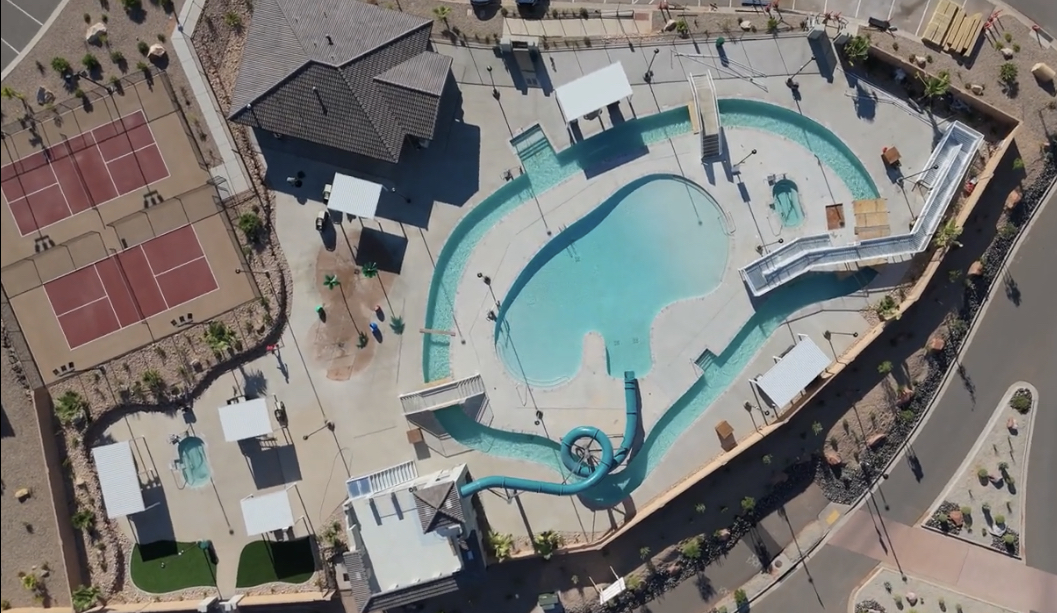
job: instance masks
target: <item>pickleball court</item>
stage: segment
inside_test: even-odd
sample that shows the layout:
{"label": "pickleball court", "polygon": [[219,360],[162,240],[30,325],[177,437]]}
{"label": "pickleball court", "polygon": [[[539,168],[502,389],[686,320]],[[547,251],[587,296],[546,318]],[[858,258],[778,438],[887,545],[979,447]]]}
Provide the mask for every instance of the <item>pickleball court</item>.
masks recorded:
{"label": "pickleball court", "polygon": [[143,111],[139,110],[116,120],[59,142],[0,168],[0,185],[21,235],[25,236],[70,217],[140,189],[168,177],[170,173]]}
{"label": "pickleball court", "polygon": [[218,289],[218,283],[193,226],[188,225],[125,250],[115,255],[50,281],[43,286],[70,349],[76,348],[149,318],[180,306]]}

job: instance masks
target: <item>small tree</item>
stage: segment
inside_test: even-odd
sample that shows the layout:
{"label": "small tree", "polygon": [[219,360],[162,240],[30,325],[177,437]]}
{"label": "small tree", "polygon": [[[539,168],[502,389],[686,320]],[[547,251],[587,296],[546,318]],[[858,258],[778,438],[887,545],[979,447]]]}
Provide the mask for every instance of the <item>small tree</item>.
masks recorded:
{"label": "small tree", "polygon": [[918,77],[925,86],[924,93],[924,97],[931,100],[944,96],[949,92],[951,81],[950,73],[947,71],[941,71],[935,76],[930,76],[926,78],[919,73]]}
{"label": "small tree", "polygon": [[71,516],[71,522],[74,528],[83,532],[88,530],[93,527],[94,527],[96,518],[94,512],[89,509],[81,508]]}
{"label": "small tree", "polygon": [[851,38],[844,47],[844,53],[850,65],[854,65],[857,62],[865,61],[869,55],[869,50],[871,46],[871,41],[868,36],[858,35]]}
{"label": "small tree", "polygon": [[263,222],[260,216],[253,212],[245,212],[240,215],[237,222],[239,228],[246,237],[247,240],[255,243],[259,240],[261,232],[263,228]]}
{"label": "small tree", "polygon": [[642,546],[639,550],[640,559],[644,561],[650,557],[651,551],[650,547],[646,546]]}
{"label": "small tree", "polygon": [[1018,78],[1018,67],[1013,62],[1007,62],[1000,65],[999,78],[1000,82],[1007,88],[1013,87],[1016,83]]}
{"label": "small tree", "polygon": [[366,262],[362,267],[362,273],[365,278],[374,278],[378,276],[379,269],[376,263],[372,262]]}
{"label": "small tree", "polygon": [[824,430],[823,425],[818,421],[814,421],[811,427],[813,434],[817,436]]}
{"label": "small tree", "polygon": [[435,18],[441,21],[445,24],[445,27],[448,27],[448,19],[451,14],[451,8],[445,5],[441,5],[433,8],[433,14]]}
{"label": "small tree", "polygon": [[71,593],[73,609],[79,613],[93,607],[98,601],[102,595],[100,589],[93,585],[86,586],[81,585]]}
{"label": "small tree", "polygon": [[68,75],[71,71],[71,65],[69,61],[62,57],[54,57],[51,61],[51,66],[55,72],[63,76]]}
{"label": "small tree", "polygon": [[76,392],[72,390],[68,390],[61,395],[55,402],[54,411],[61,424],[68,425],[78,422],[84,417],[87,412],[88,406],[87,402]]}
{"label": "small tree", "polygon": [[957,239],[961,236],[962,228],[958,226],[954,219],[950,219],[938,230],[933,239],[934,246],[941,249],[950,246],[957,247],[961,247],[961,243]]}
{"label": "small tree", "polygon": [[741,501],[741,505],[742,509],[745,513],[750,514],[754,511],[756,506],[756,502],[754,498],[746,496]]}
{"label": "small tree", "polygon": [[891,361],[885,360],[878,365],[877,369],[880,374],[885,375],[891,373],[893,369],[893,365]]}
{"label": "small tree", "polygon": [[700,538],[694,537],[683,543],[680,548],[680,552],[682,556],[688,559],[693,560],[699,559],[701,555],[701,551]]}

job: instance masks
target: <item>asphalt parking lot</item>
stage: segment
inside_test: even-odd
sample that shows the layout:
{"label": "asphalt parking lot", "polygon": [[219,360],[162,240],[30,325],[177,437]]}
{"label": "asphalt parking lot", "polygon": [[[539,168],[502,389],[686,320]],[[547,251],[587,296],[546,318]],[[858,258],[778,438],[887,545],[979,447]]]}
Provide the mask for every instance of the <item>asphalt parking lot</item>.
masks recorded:
{"label": "asphalt parking lot", "polygon": [[0,70],[6,71],[22,50],[28,45],[39,30],[58,6],[62,0],[0,0]]}

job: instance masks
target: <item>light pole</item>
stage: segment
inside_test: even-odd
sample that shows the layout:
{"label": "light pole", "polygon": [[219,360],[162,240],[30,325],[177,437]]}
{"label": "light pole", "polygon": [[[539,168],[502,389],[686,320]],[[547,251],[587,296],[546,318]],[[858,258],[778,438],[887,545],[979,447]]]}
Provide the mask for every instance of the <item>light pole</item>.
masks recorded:
{"label": "light pole", "polygon": [[898,182],[901,186],[905,180],[921,175],[933,170],[938,170],[939,166],[938,164],[935,164],[929,168],[907,176],[902,176],[898,178]]}
{"label": "light pole", "polygon": [[756,149],[752,149],[748,155],[741,159],[738,163],[734,165],[736,167],[741,165],[742,164],[752,156],[758,153]]}
{"label": "light pole", "polygon": [[652,70],[652,65],[660,51],[659,48],[655,48],[648,64],[647,69],[643,76],[644,81],[647,83],[651,83],[654,74]]}
{"label": "light pole", "polygon": [[495,304],[499,308],[500,304],[494,293],[494,290],[492,286],[492,281],[491,277],[485,275],[479,272],[477,276],[488,288]]}
{"label": "light pole", "polygon": [[486,70],[490,78],[492,89],[492,95],[497,101],[500,97],[500,93],[495,84],[493,72],[493,67],[489,65],[490,66],[486,66]]}

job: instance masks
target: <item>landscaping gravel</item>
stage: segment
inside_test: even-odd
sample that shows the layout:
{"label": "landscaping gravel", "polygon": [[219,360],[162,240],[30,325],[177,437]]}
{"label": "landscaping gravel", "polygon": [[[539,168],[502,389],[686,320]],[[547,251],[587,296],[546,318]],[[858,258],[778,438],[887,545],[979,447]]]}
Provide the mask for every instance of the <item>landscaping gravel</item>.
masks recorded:
{"label": "landscaping gravel", "polygon": [[1019,554],[1019,532],[1024,524],[1023,492],[1018,486],[1026,482],[1027,454],[1033,420],[1031,410],[1025,415],[1010,406],[1011,398],[1024,387],[1016,384],[1004,397],[996,409],[988,430],[982,434],[971,458],[951,481],[925,525],[945,533],[977,543],[990,545],[1001,551]]}
{"label": "landscaping gravel", "polygon": [[882,567],[863,584],[852,598],[855,603],[855,613],[891,613],[897,611],[917,611],[921,613],[947,612],[956,613],[1013,613],[1016,612],[968,596],[936,584],[909,576],[903,581],[899,572],[888,568]]}
{"label": "landscaping gravel", "polygon": [[[33,405],[25,387],[18,377],[18,367],[5,342],[3,354],[0,358],[0,394],[2,398],[4,427],[0,453],[5,459],[0,465],[2,480],[2,495],[0,499],[0,547],[3,552],[0,574],[4,607],[70,606],[70,601],[52,500]],[[24,588],[19,573],[36,574],[48,589],[49,598],[42,602],[34,599],[30,591]],[[32,493],[24,502],[19,502],[15,494],[25,487]],[[67,521],[64,509],[62,521]]]}
{"label": "landscaping gravel", "polygon": [[[29,110],[37,114],[49,105],[38,104],[37,89],[43,86],[54,95],[56,106],[73,98],[76,89],[87,91],[100,88],[87,79],[74,77],[67,83],[52,66],[53,58],[64,58],[75,72],[82,71],[86,54],[93,55],[101,67],[92,77],[95,82],[104,83],[137,70],[137,63],[150,63],[138,47],[141,42],[147,45],[163,44],[169,52],[168,60],[156,65],[166,70],[177,94],[184,99],[184,110],[190,122],[203,116],[194,98],[185,93],[190,91],[185,74],[168,43],[168,37],[176,25],[175,18],[160,6],[145,0],[141,14],[129,16],[115,0],[70,0],[31,51],[3,81],[3,86],[21,95]],[[5,97],[0,103],[4,124],[9,124],[27,113],[22,100]],[[106,30],[105,40],[95,44],[86,43],[87,30],[95,24],[103,24]],[[206,160],[218,160],[212,139],[208,135],[199,142]]]}

